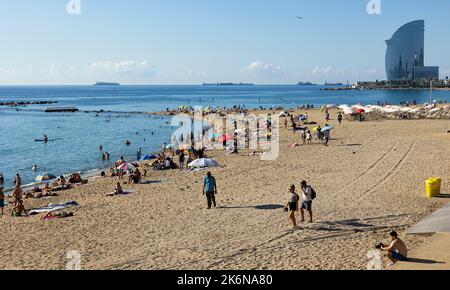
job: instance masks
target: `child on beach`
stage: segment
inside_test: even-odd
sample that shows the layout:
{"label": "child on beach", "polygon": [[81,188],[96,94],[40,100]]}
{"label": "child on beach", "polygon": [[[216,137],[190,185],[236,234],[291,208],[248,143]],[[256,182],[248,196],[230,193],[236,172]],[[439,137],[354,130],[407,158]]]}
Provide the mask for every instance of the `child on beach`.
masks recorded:
{"label": "child on beach", "polygon": [[4,199],[5,201],[5,196],[3,192],[3,187],[0,187],[0,204],[1,214],[3,217],[4,211],[5,202]]}
{"label": "child on beach", "polygon": [[295,189],[295,185],[291,185],[290,190],[289,188],[290,196],[288,203],[286,204],[285,211],[288,212],[289,212],[289,217],[292,221],[293,223],[293,227],[296,228],[297,226],[297,224],[295,214],[298,210],[299,208],[298,204],[300,199],[299,195],[296,193]]}
{"label": "child on beach", "polygon": [[310,146],[312,143],[312,136],[311,131],[307,131],[306,136],[307,141]]}

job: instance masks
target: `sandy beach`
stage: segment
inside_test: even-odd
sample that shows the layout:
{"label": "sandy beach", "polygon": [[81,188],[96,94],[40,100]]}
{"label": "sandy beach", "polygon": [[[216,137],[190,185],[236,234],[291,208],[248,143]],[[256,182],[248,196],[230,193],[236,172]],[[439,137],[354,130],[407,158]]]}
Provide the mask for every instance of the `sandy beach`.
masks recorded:
{"label": "sandy beach", "polygon": [[[426,199],[425,194],[425,180],[430,177],[441,177],[444,181],[442,192],[449,194],[450,148],[450,120],[387,120],[358,123],[345,120],[342,125],[332,120],[334,127],[330,146],[312,145],[289,148],[290,143],[300,142],[299,134],[294,135],[290,127],[281,129],[279,158],[274,161],[263,161],[257,156],[246,156],[249,152],[241,150],[240,155],[230,155],[220,151],[207,152],[208,157],[216,159],[223,167],[211,169],[218,182],[218,209],[206,210],[206,200],[202,194],[203,179],[206,172],[150,171],[146,179],[155,183],[132,185],[123,185],[124,189],[134,189],[135,193],[124,196],[108,197],[104,194],[113,191],[117,178],[91,178],[89,184],[61,193],[56,197],[37,200],[25,200],[25,208],[34,208],[53,203],[77,202],[80,206],[67,209],[75,213],[74,217],[43,222],[41,214],[25,218],[13,218],[9,216],[10,208],[5,208],[5,215],[0,218],[1,229],[0,236],[0,269],[66,269],[68,251],[79,251],[82,269],[366,269],[368,261],[367,254],[377,243],[388,240],[387,233],[395,228],[410,248],[417,248],[427,237],[405,235],[406,229],[447,203],[448,199]],[[300,186],[301,180],[307,180],[317,191],[318,196],[314,203],[315,223],[301,224],[301,228],[294,230],[283,208],[289,197],[288,190],[291,183]],[[324,125],[323,115],[319,110],[309,110],[310,118]],[[331,111],[332,119],[336,118],[337,111]]]}

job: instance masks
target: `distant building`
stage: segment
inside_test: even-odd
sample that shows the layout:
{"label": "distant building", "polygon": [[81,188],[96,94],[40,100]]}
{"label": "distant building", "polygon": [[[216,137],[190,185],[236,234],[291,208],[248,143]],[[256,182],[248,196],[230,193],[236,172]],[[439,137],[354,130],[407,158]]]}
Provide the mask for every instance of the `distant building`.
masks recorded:
{"label": "distant building", "polygon": [[388,81],[408,80],[415,81],[415,80],[434,79],[439,79],[439,67],[428,67],[424,65],[425,54],[424,51],[425,27],[425,20],[418,20],[406,24],[396,31],[392,38],[386,41],[387,45],[386,60],[386,72]]}

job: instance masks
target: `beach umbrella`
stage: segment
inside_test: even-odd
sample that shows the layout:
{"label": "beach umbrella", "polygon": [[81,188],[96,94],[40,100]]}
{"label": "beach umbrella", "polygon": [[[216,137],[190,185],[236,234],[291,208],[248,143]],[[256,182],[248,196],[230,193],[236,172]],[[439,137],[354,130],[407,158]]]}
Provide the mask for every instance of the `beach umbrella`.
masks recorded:
{"label": "beach umbrella", "polygon": [[358,114],[361,114],[366,112],[364,109],[360,108],[356,110],[357,115]]}
{"label": "beach umbrella", "polygon": [[216,167],[220,166],[218,162],[212,159],[202,158],[203,159],[198,159],[190,163],[189,166],[191,168],[201,168],[212,167]]}
{"label": "beach umbrella", "polygon": [[326,126],[328,127],[325,127],[320,131],[323,132],[329,131],[335,128],[332,126]]}
{"label": "beach umbrella", "polygon": [[193,150],[193,147],[191,145],[187,144],[186,144],[182,146],[181,145],[180,150],[184,150],[182,151],[187,150]]}
{"label": "beach umbrella", "polygon": [[176,147],[176,145],[174,144],[170,144],[165,147],[167,149],[175,149]]}
{"label": "beach umbrella", "polygon": [[314,127],[312,130],[316,132],[319,131],[320,128],[318,127]]}
{"label": "beach umbrella", "polygon": [[44,182],[53,180],[57,178],[55,175],[47,173],[37,177],[36,180],[38,182]]}
{"label": "beach umbrella", "polygon": [[145,161],[150,160],[157,159],[157,156],[153,155],[147,155],[143,156],[140,160],[141,161]]}
{"label": "beach umbrella", "polygon": [[225,135],[217,142],[221,143],[226,142],[232,140],[233,140],[233,136],[232,136],[228,134]]}
{"label": "beach umbrella", "polygon": [[125,170],[123,171],[131,170],[135,170],[136,168],[136,166],[130,163],[125,163],[121,165],[117,168],[120,170]]}

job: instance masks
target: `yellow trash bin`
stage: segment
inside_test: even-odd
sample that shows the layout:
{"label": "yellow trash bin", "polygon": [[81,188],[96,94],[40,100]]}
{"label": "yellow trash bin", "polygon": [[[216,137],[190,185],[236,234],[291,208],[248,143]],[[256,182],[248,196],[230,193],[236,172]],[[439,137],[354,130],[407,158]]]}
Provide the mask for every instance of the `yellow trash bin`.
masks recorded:
{"label": "yellow trash bin", "polygon": [[430,198],[435,197],[439,195],[441,191],[441,186],[442,180],[438,178],[431,178],[426,181],[426,187],[427,197]]}

